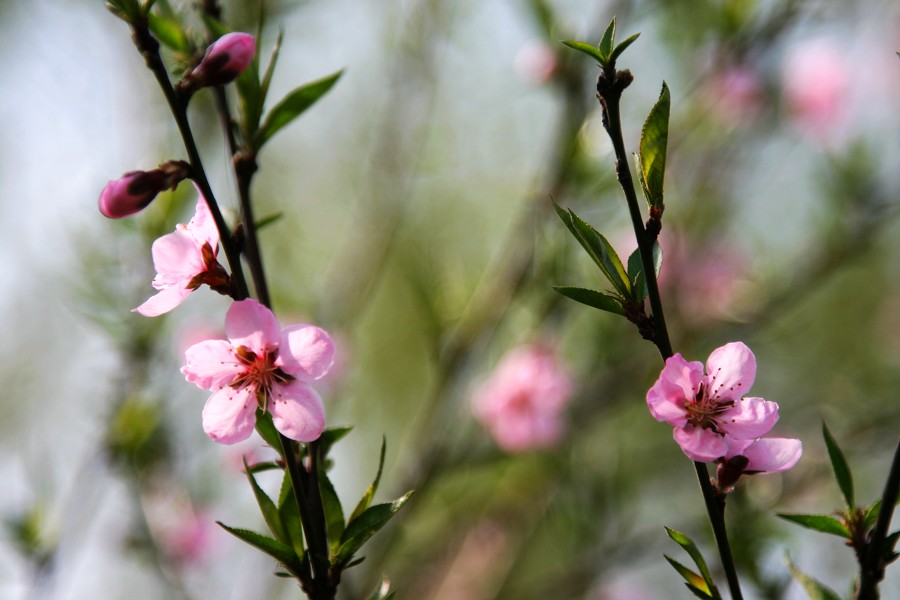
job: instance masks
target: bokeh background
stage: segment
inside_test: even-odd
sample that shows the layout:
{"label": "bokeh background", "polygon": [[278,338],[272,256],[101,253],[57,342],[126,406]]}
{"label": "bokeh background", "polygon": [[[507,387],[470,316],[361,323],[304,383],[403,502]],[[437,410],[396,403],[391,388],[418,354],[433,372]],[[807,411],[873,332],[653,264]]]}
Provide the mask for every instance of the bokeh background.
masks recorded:
{"label": "bokeh background", "polygon": [[[805,456],[792,472],[742,480],[727,515],[747,598],[805,598],[786,572],[785,556],[848,598],[856,563],[843,542],[781,522],[774,512],[830,512],[841,505],[820,438],[824,418],[849,456],[862,503],[879,497],[900,425],[900,245],[897,240],[900,8],[890,0],[838,1],[343,0],[296,2],[266,2],[268,21],[259,48],[266,57],[280,27],[285,37],[269,103],[303,83],[346,68],[334,90],[264,149],[253,191],[260,215],[285,214],[260,233],[276,309],[283,322],[314,321],[339,340],[339,365],[321,386],[330,424],[356,426],[336,450],[332,475],[344,504],[353,506],[374,473],[382,435],[388,447],[381,501],[419,490],[400,516],[366,547],[367,561],[347,573],[340,597],[366,599],[386,575],[402,599],[640,599],[690,597],[662,555],[688,560],[664,534],[663,524],[690,534],[717,564],[691,464],[672,441],[670,428],[650,419],[643,397],[661,367],[657,352],[624,321],[555,295],[551,285],[603,286],[594,269],[550,209],[550,197],[581,214],[627,255],[634,247],[593,90],[596,66],[558,43],[562,38],[597,41],[610,17],[617,16],[620,36],[643,33],[619,62],[636,76],[623,101],[627,145],[635,151],[643,120],[666,80],[673,94],[664,225],[663,295],[675,349],[698,361],[727,340],[745,340],[761,365],[754,392],[782,405],[777,434],[803,439]],[[94,0],[0,2],[0,273],[2,310],[0,460],[0,597],[14,599],[297,598],[295,584],[272,576],[273,562],[214,526],[264,527],[240,468],[240,455],[267,456],[258,438],[234,448],[213,444],[199,428],[205,393],[185,383],[178,372],[181,351],[193,341],[221,333],[226,300],[198,292],[169,316],[147,320],[128,311],[152,293],[149,244],[190,216],[195,197],[186,183],[135,218],[112,223],[98,214],[95,201],[104,183],[131,169],[147,169],[184,153],[160,93],[130,42],[128,28]],[[470,399],[508,350],[526,343],[550,347],[575,381],[561,440],[549,448],[513,453],[501,451],[472,413]],[[191,114],[217,194],[234,207],[236,193],[209,96],[199,94]],[[232,27],[255,32],[259,4],[223,2]],[[882,597],[900,597],[900,576],[889,571]]]}

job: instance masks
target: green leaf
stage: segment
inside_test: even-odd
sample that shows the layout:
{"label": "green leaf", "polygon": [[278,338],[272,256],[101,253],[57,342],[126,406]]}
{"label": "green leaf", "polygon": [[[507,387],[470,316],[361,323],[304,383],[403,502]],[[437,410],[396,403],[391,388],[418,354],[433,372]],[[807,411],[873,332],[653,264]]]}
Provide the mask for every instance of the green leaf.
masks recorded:
{"label": "green leaf", "polygon": [[707,586],[707,588],[713,598],[720,598],[719,594],[706,563],[695,543],[686,535],[673,529],[666,527],[666,531],[670,538],[682,547],[691,557],[698,568]]}
{"label": "green leaf", "polygon": [[327,535],[331,552],[336,551],[340,543],[345,524],[342,506],[333,485],[324,469],[318,469],[318,475],[319,487],[326,524]]}
{"label": "green leaf", "polygon": [[623,316],[625,315],[621,299],[612,295],[585,288],[565,286],[554,286],[553,289],[564,296],[591,307]]}
{"label": "green leaf", "polygon": [[353,428],[352,426],[344,426],[342,427],[335,427],[326,429],[322,434],[319,439],[314,442],[318,447],[320,454],[320,458],[324,461],[328,456],[334,444],[346,436]]}
{"label": "green leaf", "polygon": [[598,51],[603,58],[600,64],[605,67],[609,61],[610,57],[612,53],[615,41],[616,20],[613,16],[598,45]]}
{"label": "green leaf", "polygon": [[329,91],[342,75],[343,69],[333,74],[295,89],[269,111],[265,119],[254,136],[253,143],[254,149],[259,150],[276,133],[304,112]]}
{"label": "green leaf", "polygon": [[261,409],[257,409],[256,430],[267,444],[275,450],[283,457],[280,439],[280,434],[274,426],[271,416],[268,412],[263,413]]}
{"label": "green leaf", "polygon": [[609,60],[613,64],[624,51],[628,47],[640,36],[640,33],[636,33],[629,37],[625,40],[619,44],[615,48],[610,55]]}
{"label": "green leaf", "polygon": [[568,47],[582,52],[597,60],[601,67],[606,64],[605,58],[597,48],[588,43],[571,40],[563,40],[562,43]]}
{"label": "green leaf", "polygon": [[380,452],[379,461],[375,477],[373,481],[368,488],[358,503],[350,517],[349,521],[353,521],[369,508],[379,484],[382,473],[386,450],[386,440],[383,436]]}
{"label": "green leaf", "polygon": [[839,487],[844,497],[848,511],[852,511],[855,507],[854,491],[852,475],[843,453],[827,427],[823,420],[823,435],[827,448],[832,467]]}
{"label": "green leaf", "polygon": [[847,539],[851,539],[851,535],[846,525],[838,519],[830,515],[798,514],[789,514],[777,513],[778,517],[800,525],[806,528],[829,534],[836,535]]}
{"label": "green leaf", "polygon": [[876,523],[881,506],[883,500],[879,499],[867,510],[864,520],[864,525],[867,531]]}
{"label": "green leaf", "polygon": [[685,580],[690,585],[700,590],[706,594],[702,597],[709,598],[709,591],[705,581],[701,576],[667,555],[663,556]]}
{"label": "green leaf", "polygon": [[178,20],[161,16],[154,13],[148,14],[148,24],[154,36],[158,39],[160,43],[173,50],[183,53],[190,53],[191,49],[191,45],[186,33]]}
{"label": "green leaf", "polygon": [[[633,285],[634,295],[634,300],[641,302],[648,294],[647,284],[643,274],[642,262],[639,249],[637,249],[629,256],[627,269],[629,278]],[[653,257],[655,274],[658,278],[661,269],[663,257],[661,248],[659,244],[655,243],[653,249]]]}
{"label": "green leaf", "polygon": [[290,542],[284,529],[276,505],[261,488],[258,484],[245,459],[243,461],[245,473],[250,484],[264,519],[271,533],[280,541],[286,544]]}
{"label": "green leaf", "polygon": [[304,551],[304,539],[298,505],[293,493],[289,471],[285,468],[281,488],[279,493],[278,508],[279,516],[284,529],[297,556],[302,556]]}
{"label": "green leaf", "polygon": [[660,208],[664,207],[663,198],[664,177],[667,149],[667,143],[670,108],[670,94],[667,86],[664,81],[658,101],[651,110],[643,126],[641,135],[638,159],[639,171],[639,178],[646,200],[651,208]]}
{"label": "green leaf", "polygon": [[349,523],[343,534],[340,546],[335,556],[334,563],[340,565],[346,564],[368,539],[384,526],[402,507],[414,492],[412,490],[392,503],[373,505]]}
{"label": "green leaf", "polygon": [[280,52],[281,46],[283,41],[284,33],[283,29],[279,31],[269,62],[260,82],[261,97],[260,102],[264,103],[267,96],[269,87]]}
{"label": "green leaf", "polygon": [[804,589],[811,600],[841,600],[839,595],[819,582],[800,571],[794,564],[788,555],[786,559],[788,568],[794,578]]}
{"label": "green leaf", "polygon": [[217,521],[217,524],[230,533],[235,536],[279,561],[286,569],[296,576],[300,573],[301,569],[300,561],[291,548],[279,541],[249,530],[233,528]]}
{"label": "green leaf", "polygon": [[265,227],[274,223],[282,219],[284,215],[283,211],[266,216],[260,219],[256,223],[256,230],[258,231]]}
{"label": "green leaf", "polygon": [[617,292],[624,298],[630,298],[632,295],[627,273],[614,249],[608,240],[587,223],[570,210],[565,210],[558,206],[554,200],[553,205],[557,213],[572,233],[598,266]]}

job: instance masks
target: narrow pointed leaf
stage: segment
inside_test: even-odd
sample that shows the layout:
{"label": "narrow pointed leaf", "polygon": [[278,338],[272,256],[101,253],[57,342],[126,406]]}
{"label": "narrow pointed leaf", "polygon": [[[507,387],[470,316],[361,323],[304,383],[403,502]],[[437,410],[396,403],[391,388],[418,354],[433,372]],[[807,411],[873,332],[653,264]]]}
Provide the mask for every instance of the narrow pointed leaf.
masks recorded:
{"label": "narrow pointed leaf", "polygon": [[243,461],[245,473],[250,484],[264,519],[271,533],[280,541],[289,545],[290,541],[283,527],[276,505],[262,489],[258,484],[252,472],[249,468],[245,459]]}
{"label": "narrow pointed leaf", "polygon": [[379,461],[375,478],[366,491],[354,510],[349,519],[350,523],[359,517],[370,506],[379,484],[382,473],[386,450],[386,440],[383,436],[380,452]]}
{"label": "narrow pointed leaf", "polygon": [[216,523],[233,535],[253,546],[280,562],[284,567],[295,575],[300,572],[300,561],[291,548],[281,542],[250,530],[241,529],[229,527],[220,522]]}
{"label": "narrow pointed leaf", "polygon": [[321,459],[325,460],[328,456],[334,444],[343,438],[352,431],[353,426],[345,426],[341,427],[335,427],[326,429],[315,443],[319,449]]}
{"label": "narrow pointed leaf", "polygon": [[825,533],[839,536],[847,539],[851,539],[851,535],[846,525],[838,519],[830,515],[800,514],[786,514],[778,513],[777,516],[784,519],[810,529]]}
{"label": "narrow pointed leaf", "polygon": [[699,550],[691,539],[684,534],[673,529],[666,527],[666,531],[670,538],[682,547],[691,557],[698,568],[710,592],[718,596],[718,592],[707,565]]}
{"label": "narrow pointed leaf", "polygon": [[264,104],[279,55],[284,35],[283,29],[280,29],[266,69],[260,81],[260,90],[261,102]]}
{"label": "narrow pointed leaf", "polygon": [[701,576],[667,555],[663,556],[685,580],[688,583],[706,593],[704,597],[709,597],[709,591],[704,580]]}
{"label": "narrow pointed leaf", "polygon": [[302,527],[299,510],[291,485],[291,480],[289,471],[285,468],[278,501],[278,510],[280,519],[285,532],[290,541],[289,545],[291,545],[297,556],[302,556],[305,549]]}
{"label": "narrow pointed leaf", "polygon": [[615,40],[616,20],[613,16],[598,45],[599,52],[603,59],[601,64],[604,66],[609,62],[614,46]]}
{"label": "narrow pointed leaf", "polygon": [[848,511],[855,509],[854,489],[852,475],[843,453],[824,422],[823,423],[823,435],[827,448],[832,467],[839,487],[845,500]]}
{"label": "narrow pointed leaf", "polygon": [[[634,300],[639,302],[648,296],[647,282],[643,274],[642,262],[639,249],[637,249],[628,257],[628,275],[633,285],[634,295]],[[663,258],[662,250],[659,244],[655,243],[653,249],[653,256],[655,273],[658,278],[661,269]]]}
{"label": "narrow pointed leaf", "polygon": [[271,416],[268,412],[264,413],[258,409],[257,411],[256,430],[267,444],[278,452],[279,456],[283,457],[280,439],[280,434],[274,426]]}
{"label": "narrow pointed leaf", "polygon": [[389,522],[408,500],[414,492],[410,492],[390,504],[381,504],[372,506],[354,520],[350,522],[344,532],[341,543],[334,560],[334,564],[346,564],[368,539]]}
{"label": "narrow pointed leaf", "polygon": [[325,514],[326,528],[330,548],[332,552],[338,548],[345,525],[343,511],[340,502],[333,485],[324,469],[318,470],[319,476],[319,484],[320,492],[323,508]]}
{"label": "narrow pointed leaf", "polygon": [[258,231],[263,228],[272,224],[282,219],[284,215],[283,211],[266,216],[260,219],[256,223],[256,230]]}
{"label": "narrow pointed leaf", "polygon": [[622,297],[627,298],[631,296],[631,285],[628,279],[628,275],[613,247],[600,233],[570,210],[561,209],[554,201],[553,205],[558,214],[574,236],[598,266],[614,288]]}
{"label": "narrow pointed leaf", "polygon": [[794,578],[802,587],[811,600],[841,600],[839,595],[821,583],[809,576],[799,570],[788,557],[787,564],[789,570]]}
{"label": "narrow pointed leaf", "polygon": [[651,208],[663,208],[663,189],[666,160],[668,131],[670,110],[670,92],[664,81],[659,99],[652,109],[642,129],[639,152],[639,178],[646,200]]}
{"label": "narrow pointed leaf", "polygon": [[186,53],[190,53],[190,44],[186,34],[181,25],[177,20],[164,17],[154,13],[148,14],[148,24],[153,34],[161,44],[177,52]]}
{"label": "narrow pointed leaf", "polygon": [[588,43],[572,40],[565,40],[561,42],[568,47],[582,52],[597,60],[601,67],[607,63],[604,57],[597,48]]}
{"label": "narrow pointed leaf", "polygon": [[700,589],[686,582],[685,585],[689,591],[691,591],[695,597],[700,598],[704,600],[708,600],[712,597],[710,596]]}
{"label": "narrow pointed leaf", "polygon": [[269,111],[254,138],[254,147],[258,150],[276,133],[303,113],[329,91],[343,74],[343,69],[331,75],[304,85],[292,91]]}
{"label": "narrow pointed leaf", "polygon": [[594,308],[623,316],[625,315],[621,300],[614,296],[593,290],[585,288],[566,286],[554,286],[553,289],[559,293],[573,300]]}
{"label": "narrow pointed leaf", "polygon": [[610,62],[615,62],[618,58],[624,51],[628,47],[640,36],[640,33],[636,33],[629,37],[625,40],[616,46],[612,52],[609,58]]}
{"label": "narrow pointed leaf", "polygon": [[879,499],[870,507],[866,513],[864,522],[866,530],[870,529],[876,523],[881,506],[883,500]]}

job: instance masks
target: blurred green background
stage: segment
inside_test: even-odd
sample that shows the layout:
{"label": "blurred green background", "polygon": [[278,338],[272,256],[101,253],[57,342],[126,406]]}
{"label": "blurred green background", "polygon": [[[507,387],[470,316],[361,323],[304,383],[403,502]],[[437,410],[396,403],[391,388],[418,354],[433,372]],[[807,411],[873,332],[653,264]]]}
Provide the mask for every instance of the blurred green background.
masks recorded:
{"label": "blurred green background", "polygon": [[[756,352],[760,373],[752,391],[782,406],[776,434],[803,439],[804,459],[788,474],[751,477],[729,498],[728,519],[747,598],[804,599],[783,563],[788,552],[799,567],[848,597],[856,563],[843,543],[777,520],[773,512],[829,512],[840,505],[819,432],[824,418],[848,454],[863,503],[879,496],[900,425],[900,295],[896,214],[900,84],[900,7],[890,0],[822,1],[350,0],[267,2],[268,22],[259,50],[267,57],[280,27],[285,37],[269,103],[301,84],[346,67],[338,86],[263,150],[253,190],[259,216],[283,211],[285,217],[260,232],[275,308],[283,323],[311,321],[331,331],[340,344],[338,366],[321,386],[330,424],[356,426],[336,450],[332,475],[344,504],[353,506],[374,473],[382,434],[389,444],[381,501],[419,490],[398,518],[366,547],[366,562],[346,573],[341,598],[366,599],[386,575],[402,600],[689,598],[662,553],[686,560],[664,534],[663,524],[691,535],[717,564],[691,464],[672,441],[670,428],[650,419],[643,397],[662,367],[657,353],[627,323],[557,296],[551,285],[602,286],[593,267],[550,208],[550,197],[587,219],[627,255],[635,247],[594,95],[595,65],[558,43],[562,38],[596,41],[614,14],[621,34],[643,33],[619,62],[636,76],[623,101],[626,145],[636,151],[641,125],[665,79],[673,96],[663,235],[663,295],[675,350],[696,361],[726,341],[742,339]],[[235,449],[210,443],[199,426],[205,393],[184,382],[177,369],[185,345],[221,330],[226,300],[196,293],[170,316],[149,320],[128,312],[152,293],[149,243],[189,217],[195,198],[186,184],[126,222],[107,222],[95,208],[105,181],[184,154],[160,92],[130,42],[128,29],[95,1],[0,2],[0,145],[0,237],[3,322],[0,493],[0,596],[7,598],[297,598],[295,584],[273,577],[272,561],[217,529],[213,521],[257,529],[263,526],[239,466],[242,451],[266,455],[257,437]],[[471,415],[470,397],[508,349],[533,341],[553,345],[577,381],[563,441],[549,450],[503,454]],[[236,193],[208,94],[198,94],[191,113],[220,202],[235,207]],[[257,2],[222,2],[233,28],[256,31]],[[881,597],[900,597],[900,576],[889,571]]]}

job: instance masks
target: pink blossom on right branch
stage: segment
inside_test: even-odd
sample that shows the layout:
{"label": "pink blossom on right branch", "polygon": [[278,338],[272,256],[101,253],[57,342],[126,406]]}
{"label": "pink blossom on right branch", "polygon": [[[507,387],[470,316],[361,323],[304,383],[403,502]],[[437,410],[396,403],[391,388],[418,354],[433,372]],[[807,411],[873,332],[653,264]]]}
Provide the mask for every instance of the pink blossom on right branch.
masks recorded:
{"label": "pink blossom on right branch", "polygon": [[551,446],[561,437],[564,431],[563,411],[571,396],[573,386],[571,377],[550,349],[537,345],[528,345],[511,350],[502,359],[490,378],[477,389],[473,397],[472,406],[474,414],[488,429],[498,446],[509,453]]}

